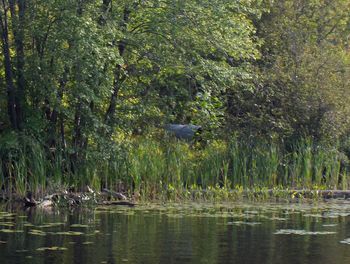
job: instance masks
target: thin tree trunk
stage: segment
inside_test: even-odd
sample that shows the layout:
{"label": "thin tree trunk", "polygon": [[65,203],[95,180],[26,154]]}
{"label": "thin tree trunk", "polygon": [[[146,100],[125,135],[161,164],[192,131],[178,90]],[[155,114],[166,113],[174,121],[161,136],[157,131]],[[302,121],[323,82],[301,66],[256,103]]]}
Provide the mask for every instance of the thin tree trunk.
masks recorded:
{"label": "thin tree trunk", "polygon": [[51,113],[49,120],[48,140],[48,144],[50,148],[56,147],[57,127],[57,123],[59,115],[58,106],[61,104],[65,88],[67,82],[68,68],[66,68],[64,72],[62,77],[59,82],[59,88],[57,96],[57,103]]}
{"label": "thin tree trunk", "polygon": [[[72,168],[73,173],[76,173],[75,169],[80,166],[78,164],[82,161],[83,155],[83,146],[87,147],[87,144],[83,144],[88,141],[84,139],[87,137],[83,134],[83,130],[86,124],[85,117],[83,112],[84,108],[84,102],[82,101],[80,96],[77,96],[77,102],[75,108],[74,126],[72,140],[73,138],[73,144],[74,152],[71,156]],[[77,16],[81,17],[84,11],[83,6],[83,0],[78,0]],[[77,83],[82,82],[82,77],[79,62],[76,62],[76,71],[78,75],[77,78]],[[74,42],[70,45],[74,47]]]}
{"label": "thin tree trunk", "polygon": [[111,11],[111,1],[113,0],[103,0],[102,6],[101,10],[102,12],[99,18],[99,21],[98,21],[101,26],[105,25],[106,23],[107,18],[106,20],[106,18],[109,11],[110,9]]}
{"label": "thin tree trunk", "polygon": [[82,109],[82,103],[80,102],[78,102],[76,106],[74,121],[74,127],[73,144],[75,149],[79,149],[82,135],[81,129],[82,131],[82,117],[81,113]]}
{"label": "thin tree trunk", "polygon": [[4,60],[5,72],[5,77],[8,97],[7,101],[8,107],[8,113],[12,128],[16,130],[19,129],[19,125],[17,116],[17,112],[16,108],[21,106],[16,104],[16,93],[14,84],[13,79],[12,65],[10,55],[9,37],[8,28],[8,15],[7,17],[8,8],[6,5],[5,0],[2,0],[2,6],[3,12],[0,16],[1,31],[1,39],[2,43]]}
{"label": "thin tree trunk", "polygon": [[16,68],[17,90],[15,95],[16,107],[16,111],[19,129],[22,127],[23,119],[23,112],[22,108],[24,105],[25,84],[24,73],[24,65],[25,61],[24,56],[25,58],[24,51],[24,43],[23,45],[24,37],[25,1],[23,0],[17,0],[18,12],[18,16],[17,18],[15,0],[9,0],[9,4],[11,15],[12,25],[15,42],[16,54],[16,64],[17,70]]}
{"label": "thin tree trunk", "polygon": [[120,65],[117,65],[114,73],[113,90],[113,92],[111,96],[109,106],[106,112],[105,116],[105,120],[106,124],[110,125],[113,123],[116,110],[117,100],[118,95],[120,90],[121,85],[126,78],[124,77],[126,76],[121,77],[121,72],[122,70]]}
{"label": "thin tree trunk", "polygon": [[[110,100],[109,106],[106,112],[105,117],[105,121],[107,125],[112,125],[114,120],[116,110],[117,100],[121,85],[125,80],[126,78],[125,74],[123,74],[123,70],[121,65],[117,64],[115,68],[114,74],[113,91]],[[126,32],[129,19],[131,13],[130,9],[126,7],[124,10],[123,21],[121,25],[122,31]],[[123,56],[125,52],[126,44],[125,40],[121,40],[118,45],[118,48],[120,57],[124,57]]]}
{"label": "thin tree trunk", "polygon": [[61,145],[63,152],[66,148],[66,142],[65,135],[64,120],[63,114],[61,112],[60,117],[60,133],[61,141]]}

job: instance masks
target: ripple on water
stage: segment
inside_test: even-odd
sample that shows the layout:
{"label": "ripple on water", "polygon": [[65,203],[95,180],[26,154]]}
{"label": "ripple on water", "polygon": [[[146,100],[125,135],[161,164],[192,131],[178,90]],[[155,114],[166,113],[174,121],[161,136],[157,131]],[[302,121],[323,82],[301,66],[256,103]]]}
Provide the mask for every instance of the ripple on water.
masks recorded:
{"label": "ripple on water", "polygon": [[345,239],[341,241],[340,242],[340,243],[345,244],[346,244],[350,245],[350,238],[346,238],[348,239]]}
{"label": "ripple on water", "polygon": [[279,235],[332,235],[336,234],[336,232],[326,231],[309,231],[305,230],[291,229],[279,229],[281,230],[277,230],[274,234]]}
{"label": "ripple on water", "polygon": [[42,247],[35,249],[38,251],[63,251],[68,249],[64,247],[53,246],[51,247]]}

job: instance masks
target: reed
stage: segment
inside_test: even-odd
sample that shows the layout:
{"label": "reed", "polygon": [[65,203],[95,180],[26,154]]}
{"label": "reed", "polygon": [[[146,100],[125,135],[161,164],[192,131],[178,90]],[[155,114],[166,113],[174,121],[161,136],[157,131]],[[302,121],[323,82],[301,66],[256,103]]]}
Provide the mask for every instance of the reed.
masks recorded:
{"label": "reed", "polygon": [[245,139],[234,137],[228,141],[213,141],[206,146],[199,148],[185,142],[169,139],[162,141],[150,138],[136,138],[121,143],[107,154],[96,151],[87,152],[84,160],[72,169],[70,155],[64,151],[57,151],[53,153],[45,149],[40,142],[26,138],[9,138],[0,141],[0,185],[3,190],[23,194],[28,190],[38,193],[43,193],[51,186],[72,186],[78,189],[82,189],[87,185],[94,189],[108,188],[127,191],[131,194],[138,193],[145,199],[161,196],[173,199],[192,198],[192,190],[214,190],[218,197],[227,198],[231,190],[240,190],[271,189],[277,186],[281,188],[323,188],[340,189],[348,187],[349,178],[347,169],[342,167],[340,154],[335,147],[331,148],[317,145],[310,139],[301,140],[287,146],[281,141],[249,138]]}

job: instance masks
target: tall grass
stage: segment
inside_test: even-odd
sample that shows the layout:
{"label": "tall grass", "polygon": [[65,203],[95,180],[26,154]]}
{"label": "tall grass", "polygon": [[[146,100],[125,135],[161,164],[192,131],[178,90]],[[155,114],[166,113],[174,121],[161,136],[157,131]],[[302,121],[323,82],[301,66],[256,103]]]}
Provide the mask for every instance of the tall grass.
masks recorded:
{"label": "tall grass", "polygon": [[88,185],[95,189],[105,188],[139,194],[146,198],[162,194],[169,195],[181,195],[191,189],[199,189],[222,188],[228,189],[264,187],[271,188],[278,186],[292,188],[325,188],[338,189],[347,188],[349,180],[348,172],[341,162],[341,156],[337,149],[317,145],[309,139],[302,140],[287,146],[282,142],[251,138],[246,140],[235,137],[228,142],[222,141],[214,141],[201,148],[181,141],[171,140],[158,141],[154,139],[140,138],[126,141],[115,147],[109,155],[96,151],[87,152],[84,161],[72,170],[72,162],[68,153],[61,151],[52,152],[45,150],[39,142],[23,137],[8,135],[0,140],[0,185],[3,190],[23,194],[29,190],[33,192],[40,193],[53,189],[57,186],[74,187],[78,190]]}
{"label": "tall grass", "polygon": [[1,138],[0,145],[0,153],[1,167],[0,171],[2,175],[0,177],[0,186],[6,190],[15,191],[20,194],[23,194],[29,190],[36,192],[42,192],[45,187],[46,183],[47,168],[46,166],[48,163],[45,152],[41,145],[37,142],[31,140],[27,137],[22,136],[18,136],[14,134],[8,134]]}

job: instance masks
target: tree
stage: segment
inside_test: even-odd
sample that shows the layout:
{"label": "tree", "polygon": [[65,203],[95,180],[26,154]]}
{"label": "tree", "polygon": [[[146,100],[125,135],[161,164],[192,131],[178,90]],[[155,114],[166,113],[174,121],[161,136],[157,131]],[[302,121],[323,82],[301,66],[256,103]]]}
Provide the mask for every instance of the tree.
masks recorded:
{"label": "tree", "polygon": [[348,115],[350,98],[347,91],[349,75],[349,54],[348,50],[349,22],[349,1],[309,1],[285,0],[274,2],[271,6],[271,12],[264,15],[262,21],[258,23],[258,36],[265,40],[262,49],[262,57],[257,66],[259,77],[255,82],[255,88],[251,95],[256,99],[250,99],[248,106],[238,118],[239,122],[263,131],[267,134],[274,132],[280,135],[301,137],[306,136],[311,136],[318,140],[338,136],[348,129],[349,123]]}

